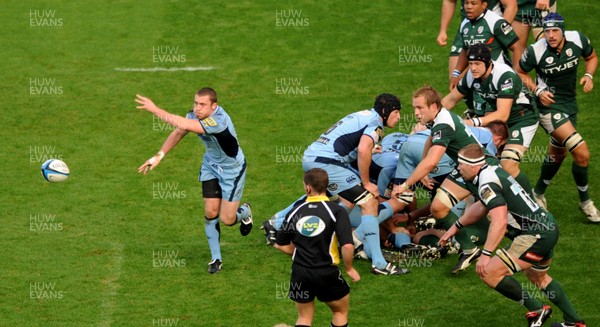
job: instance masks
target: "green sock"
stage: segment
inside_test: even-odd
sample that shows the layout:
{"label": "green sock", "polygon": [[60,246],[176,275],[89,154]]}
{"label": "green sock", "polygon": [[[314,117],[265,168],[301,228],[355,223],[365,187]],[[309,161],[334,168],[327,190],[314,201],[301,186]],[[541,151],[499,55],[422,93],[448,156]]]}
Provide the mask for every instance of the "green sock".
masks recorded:
{"label": "green sock", "polygon": [[588,167],[583,167],[576,165],[573,161],[572,168],[572,174],[574,178],[579,194],[580,202],[584,202],[590,199],[588,192]]}
{"label": "green sock", "polygon": [[425,245],[434,246],[438,243],[439,239],[437,236],[433,235],[426,235],[422,237],[421,237],[419,241],[420,246],[421,245]]}
{"label": "green sock", "polygon": [[[463,230],[459,230],[455,236],[456,241],[460,244],[461,250],[466,251],[473,250],[476,246],[471,239],[469,234]],[[458,216],[452,211],[449,211],[448,215],[442,219],[437,222],[442,228],[447,230],[458,220]]]}
{"label": "green sock", "polygon": [[542,163],[540,176],[535,187],[535,193],[540,194],[544,194],[551,181],[559,170],[561,166],[562,162],[556,162],[550,159],[550,155],[547,155]]}
{"label": "green sock", "polygon": [[529,311],[534,311],[542,309],[543,306],[541,302],[528,293],[517,280],[509,276],[505,276],[496,286],[494,289],[504,296],[515,301],[519,302],[525,306]]}
{"label": "green sock", "polygon": [[523,188],[527,193],[528,194],[531,196],[532,188],[528,178],[527,179],[527,175],[522,171],[520,171],[520,172],[515,178],[515,179]]}
{"label": "green sock", "polygon": [[559,308],[560,308],[563,313],[563,316],[566,322],[574,323],[583,320],[577,313],[572,304],[568,298],[560,285],[556,280],[552,280],[542,292],[543,292],[546,297]]}

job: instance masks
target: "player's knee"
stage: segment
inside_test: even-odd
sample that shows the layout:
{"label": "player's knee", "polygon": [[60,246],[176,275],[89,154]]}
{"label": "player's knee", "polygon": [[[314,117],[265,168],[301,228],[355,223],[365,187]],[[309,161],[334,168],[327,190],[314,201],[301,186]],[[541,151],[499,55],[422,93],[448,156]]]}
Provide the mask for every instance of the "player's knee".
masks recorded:
{"label": "player's knee", "polygon": [[205,208],[205,216],[208,217],[215,217],[219,215],[219,208],[214,208],[207,206]]}
{"label": "player's knee", "polygon": [[451,209],[453,207],[459,202],[456,196],[446,189],[440,186],[436,192],[434,199],[431,204],[430,210],[432,215],[437,219],[441,219],[447,216]]}
{"label": "player's knee", "polygon": [[450,210],[450,208],[445,204],[441,201],[436,197],[431,204],[430,210],[432,215],[437,219],[441,219],[447,216]]}
{"label": "player's knee", "polygon": [[519,150],[514,148],[505,148],[502,152],[500,157],[501,165],[507,172],[514,176],[519,170],[519,166],[521,162],[523,157],[523,153]]}
{"label": "player's knee", "polygon": [[376,198],[372,197],[368,199],[359,203],[359,205],[363,213],[363,214],[372,215],[376,215],[378,210],[378,206],[379,204]]}
{"label": "player's knee", "polygon": [[501,163],[502,168],[506,171],[512,176],[516,176],[518,175],[520,171],[519,162],[517,162],[509,160],[502,160]]}
{"label": "player's knee", "polygon": [[572,153],[574,162],[579,166],[582,167],[586,167],[589,165],[590,155],[589,149],[584,145],[585,146],[580,146],[570,153]]}
{"label": "player's knee", "polygon": [[570,135],[566,138],[562,145],[565,148],[571,153],[579,147],[584,143],[584,141],[581,135],[576,131]]}

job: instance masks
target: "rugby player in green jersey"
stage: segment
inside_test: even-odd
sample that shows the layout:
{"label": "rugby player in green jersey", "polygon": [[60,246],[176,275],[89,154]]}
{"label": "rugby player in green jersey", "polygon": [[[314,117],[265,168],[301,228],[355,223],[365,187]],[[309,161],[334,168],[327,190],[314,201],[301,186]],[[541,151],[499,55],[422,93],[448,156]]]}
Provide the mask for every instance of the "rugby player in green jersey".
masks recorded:
{"label": "rugby player in green jersey", "polygon": [[530,184],[525,174],[520,169],[520,163],[523,157],[535,135],[539,122],[538,114],[532,97],[523,86],[521,79],[509,65],[496,61],[492,61],[490,49],[485,44],[476,44],[471,47],[468,54],[469,64],[469,69],[455,89],[442,99],[442,104],[445,108],[452,109],[459,101],[472,92],[472,105],[475,116],[465,122],[465,124],[475,126],[486,126],[489,122],[498,120],[507,124],[509,128],[509,138],[500,156],[502,167],[507,171],[523,186],[529,190]]}
{"label": "rugby player in green jersey", "polygon": [[[572,172],[579,194],[579,206],[591,222],[600,222],[600,213],[590,199],[588,191],[588,167],[590,156],[588,146],[576,129],[577,123],[578,107],[576,99],[577,77],[578,65],[581,57],[585,58],[585,74],[579,81],[586,93],[593,89],[593,76],[598,65],[598,58],[588,38],[582,33],[575,31],[565,31],[564,20],[559,14],[551,13],[546,16],[543,23],[545,38],[528,47],[521,59],[517,71],[528,88],[537,95],[537,103],[540,114],[540,122],[545,131],[551,135],[548,154],[542,164],[540,176],[533,191],[537,203],[546,208],[545,192],[551,181],[558,171],[568,152],[573,155]],[[537,73],[535,82],[527,73],[533,70]]]}
{"label": "rugby player in green jersey", "polygon": [[528,41],[530,30],[535,41],[536,41],[543,37],[542,26],[542,19],[550,12],[556,12],[556,0],[517,0],[518,9],[513,22],[512,23],[514,30],[518,36],[523,48],[527,47],[527,39]]}
{"label": "rugby player in green jersey", "polygon": [[[490,218],[490,226],[482,255],[476,266],[478,275],[486,285],[508,298],[518,302],[525,306],[529,311],[526,315],[528,326],[542,326],[545,320],[549,318],[553,308],[542,303],[517,281],[512,275],[520,271],[555,305],[563,311],[565,322],[553,324],[553,326],[569,326],[586,327],[585,323],[576,311],[559,283],[547,274],[552,261],[553,251],[559,236],[558,225],[552,214],[536,204],[521,185],[509,174],[500,167],[487,164],[483,148],[476,144],[470,144],[458,152],[458,169],[467,186],[479,201],[466,210],[465,214],[453,225],[439,241],[444,244],[463,227],[471,224],[484,217],[481,213],[487,212]],[[497,249],[504,236],[508,225],[514,230],[516,236],[506,248]]]}
{"label": "rugby player in green jersey", "polygon": [[[392,197],[404,194],[419,181],[424,185],[432,185],[427,176],[436,166],[445,153],[456,163],[459,150],[469,144],[481,145],[470,130],[459,116],[443,107],[441,101],[441,97],[438,91],[426,85],[413,93],[412,103],[417,121],[431,128],[431,134],[426,141],[423,152],[423,158],[408,178],[401,184],[393,186]],[[442,228],[447,229],[458,219],[457,214],[450,210],[459,202],[471,194],[458,172],[454,169],[438,189],[430,207],[431,212],[438,221],[438,225]],[[480,256],[481,250],[477,248],[466,232],[461,232],[456,235],[456,239],[461,245],[462,253],[457,264],[451,271],[454,275],[464,270]],[[490,155],[489,161],[497,164],[498,160]]]}
{"label": "rugby player in green jersey", "polygon": [[[436,41],[441,46],[446,46],[448,37],[447,32],[448,28],[453,17],[458,0],[442,0],[442,4],[440,25],[440,29]],[[500,15],[510,23],[512,23],[517,11],[517,0],[487,0],[487,8],[496,14]],[[462,39],[460,31],[458,29],[453,41],[449,56],[449,77],[452,78],[452,72],[456,66],[462,45]],[[460,0],[460,9],[461,21],[468,17],[467,16],[463,6],[464,2]]]}
{"label": "rugby player in green jersey", "polygon": [[516,66],[524,49],[518,41],[518,37],[512,28],[511,24],[503,18],[495,13],[487,9],[487,0],[464,0],[464,6],[467,17],[460,25],[460,30],[462,41],[462,47],[460,55],[450,81],[450,91],[454,88],[458,82],[460,74],[468,67],[467,53],[470,47],[476,44],[482,43],[487,45],[492,50],[492,59],[496,61],[501,61],[511,66],[511,60],[508,54],[509,49],[513,52],[512,65]]}

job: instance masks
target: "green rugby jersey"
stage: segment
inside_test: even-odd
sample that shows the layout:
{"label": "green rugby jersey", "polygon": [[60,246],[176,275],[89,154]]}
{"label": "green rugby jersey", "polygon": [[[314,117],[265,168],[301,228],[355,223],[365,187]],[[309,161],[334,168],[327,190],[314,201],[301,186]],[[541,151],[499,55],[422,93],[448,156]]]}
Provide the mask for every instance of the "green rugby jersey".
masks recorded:
{"label": "green rugby jersey", "polygon": [[577,69],[581,57],[585,58],[592,54],[593,48],[588,38],[582,33],[575,31],[566,31],[564,36],[565,40],[564,47],[560,53],[550,47],[544,38],[529,46],[523,54],[519,63],[521,68],[526,72],[533,70],[536,72],[536,82],[539,87],[545,88],[553,94],[555,103],[548,107],[544,106],[537,100],[539,110],[543,113],[550,109],[565,113],[569,115],[573,115],[577,114],[576,92],[577,82]]}
{"label": "green rugby jersey", "polygon": [[513,177],[499,166],[494,165],[484,166],[472,182],[466,183],[469,189],[486,207],[488,211],[506,204],[508,212],[508,225],[518,230],[523,234],[533,235],[557,231],[556,222],[552,215],[538,205],[518,183]]}
{"label": "green rugby jersey", "polygon": [[524,89],[522,81],[520,78],[510,66],[500,62],[493,62],[493,66],[490,74],[486,79],[479,78],[476,80],[469,69],[459,82],[457,90],[466,97],[472,90],[472,109],[477,116],[483,116],[487,113],[497,111],[497,98],[509,98],[514,100],[509,117],[506,124],[510,127],[525,120],[531,120],[531,125],[538,121],[538,114],[528,91]]}
{"label": "green rugby jersey", "polygon": [[459,30],[462,39],[463,51],[467,51],[473,45],[479,43],[485,43],[491,50],[492,60],[500,60],[508,64],[511,63],[508,50],[514,43],[518,41],[518,37],[509,23],[499,15],[487,9],[482,15],[473,21],[465,18],[461,23]]}
{"label": "green rugby jersey", "polygon": [[481,145],[470,130],[463,123],[461,118],[454,113],[444,108],[442,108],[434,120],[431,130],[432,145],[441,145],[446,147],[446,153],[455,163],[458,162],[458,151],[467,145],[475,143]]}

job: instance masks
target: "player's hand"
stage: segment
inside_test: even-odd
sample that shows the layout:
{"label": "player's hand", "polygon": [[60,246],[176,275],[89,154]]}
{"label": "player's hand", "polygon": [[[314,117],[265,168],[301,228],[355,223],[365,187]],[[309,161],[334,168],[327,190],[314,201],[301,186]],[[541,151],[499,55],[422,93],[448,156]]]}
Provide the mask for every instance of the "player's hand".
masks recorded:
{"label": "player's hand", "polygon": [[136,102],[141,105],[136,107],[138,109],[144,109],[148,111],[151,111],[158,108],[154,103],[153,101],[148,98],[145,97],[138,94],[136,94],[136,97],[135,102]]}
{"label": "player's hand", "polygon": [[554,94],[549,91],[548,91],[545,90],[540,93],[538,99],[539,97],[540,102],[545,106],[549,106],[556,102],[553,100]]}
{"label": "player's hand", "polygon": [[446,46],[447,44],[447,33],[444,31],[440,31],[438,35],[436,40],[439,45],[442,46]]}
{"label": "player's hand", "polygon": [[476,267],[477,274],[482,278],[484,278],[487,274],[487,267],[491,258],[489,256],[481,255],[479,259],[478,260]]}
{"label": "player's hand", "polygon": [[438,244],[442,246],[445,246],[450,239],[458,232],[458,228],[454,225],[453,226],[449,228],[443,236],[439,239]]}
{"label": "player's hand", "polygon": [[145,175],[147,174],[148,170],[152,170],[161,162],[163,155],[162,157],[160,153],[158,153],[153,157],[152,157],[144,162],[138,169],[138,173],[142,173]]}
{"label": "player's hand", "polygon": [[372,152],[374,154],[378,154],[382,153],[382,146],[378,144],[377,144],[373,147]]}
{"label": "player's hand", "polygon": [[454,76],[450,78],[450,81],[449,88],[451,92],[458,84],[460,80],[460,76],[458,77],[454,77]]}
{"label": "player's hand", "polygon": [[422,131],[427,130],[427,126],[418,122],[416,123],[415,123],[410,134],[415,133]]}
{"label": "player's hand", "polygon": [[549,10],[550,7],[549,0],[537,0],[535,8],[539,10]]}
{"label": "player's hand", "polygon": [[350,270],[346,270],[346,272],[353,282],[357,282],[360,280],[360,276],[358,272],[353,268],[348,269]]}
{"label": "player's hand", "polygon": [[377,185],[374,184],[369,182],[368,184],[364,184],[364,188],[372,194],[373,194],[373,196],[377,198],[379,195],[379,193]]}
{"label": "player's hand", "polygon": [[583,85],[583,91],[586,93],[590,92],[593,88],[594,84],[593,85],[593,80],[588,76],[583,76],[580,80],[580,85]]}
{"label": "player's hand", "polygon": [[430,190],[432,190],[435,184],[435,180],[429,177],[429,175],[425,175],[420,181],[423,185],[425,187]]}
{"label": "player's hand", "polygon": [[404,183],[399,185],[394,185],[394,187],[392,193],[392,198],[397,198],[399,194],[403,193],[408,189],[403,186],[405,185]]}

